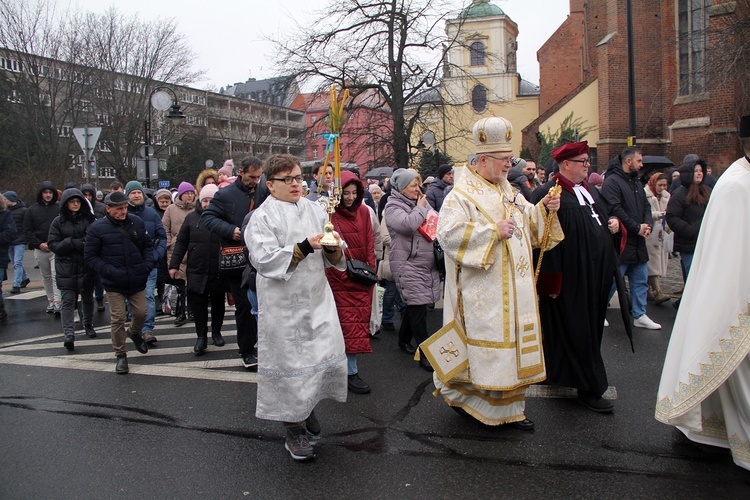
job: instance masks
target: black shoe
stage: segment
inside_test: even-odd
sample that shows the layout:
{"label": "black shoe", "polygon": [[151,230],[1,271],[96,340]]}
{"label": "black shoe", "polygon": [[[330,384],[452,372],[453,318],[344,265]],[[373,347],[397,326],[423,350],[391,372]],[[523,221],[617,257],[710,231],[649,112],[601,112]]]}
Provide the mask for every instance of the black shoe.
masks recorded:
{"label": "black shoe", "polygon": [[216,334],[212,334],[212,339],[213,345],[217,347],[221,347],[225,345],[225,341],[222,336],[220,332]]}
{"label": "black shoe", "polygon": [[424,355],[423,352],[420,357],[419,364],[420,367],[425,370],[429,372],[434,372],[434,370],[429,361]]}
{"label": "black shoe", "polygon": [[117,356],[116,366],[115,370],[117,374],[126,374],[129,372],[128,363],[126,355],[122,354]]}
{"label": "black shoe", "polygon": [[20,287],[22,288],[26,288],[29,283],[30,283],[30,279],[27,278],[22,281]]}
{"label": "black shoe", "polygon": [[415,347],[410,343],[399,343],[398,345],[399,349],[408,354],[413,355],[416,351]]}
{"label": "black shoe", "polygon": [[258,363],[258,359],[256,355],[252,352],[242,357],[242,362],[244,367],[248,369],[253,371],[257,370]]}
{"label": "black shoe", "polygon": [[468,412],[466,412],[463,408],[454,406],[450,406],[450,408],[460,415],[464,417],[471,417]]}
{"label": "black shoe", "polygon": [[145,354],[148,352],[148,344],[144,340],[140,333],[137,334],[129,333],[129,336],[133,342],[138,352]]}
{"label": "black shoe", "polygon": [[199,337],[196,342],[195,346],[194,347],[194,354],[197,356],[204,354],[207,347],[207,337]]}
{"label": "black shoe", "polygon": [[20,292],[20,287],[12,287],[10,293],[13,294],[19,294]]}
{"label": "black shoe", "polygon": [[96,300],[97,304],[97,310],[98,312],[102,312],[105,311],[105,305],[104,307],[103,297],[102,299],[98,299]]}
{"label": "black shoe", "polygon": [[74,349],[74,343],[75,337],[72,335],[66,335],[64,341],[64,347],[69,351],[73,351]]}
{"label": "black shoe", "polygon": [[507,424],[506,425],[515,429],[525,431],[530,431],[534,430],[534,422],[530,420],[525,418],[524,420]]}
{"label": "black shoe", "polygon": [[92,325],[90,325],[84,327],[85,333],[85,335],[89,338],[96,338],[97,334]]}
{"label": "black shoe", "polygon": [[188,320],[185,315],[179,315],[174,321],[174,325],[177,326],[182,326],[188,323]]}
{"label": "black shoe", "polygon": [[582,391],[578,391],[578,401],[583,405],[592,411],[599,413],[611,413],[614,408],[613,402],[600,397],[594,396],[589,393]]}
{"label": "black shoe", "polygon": [[381,330],[386,331],[394,331],[395,329],[395,325],[392,323],[383,323],[381,326]]}
{"label": "black shoe", "polygon": [[371,390],[370,386],[361,379],[358,374],[348,375],[348,390],[357,394],[368,394]]}

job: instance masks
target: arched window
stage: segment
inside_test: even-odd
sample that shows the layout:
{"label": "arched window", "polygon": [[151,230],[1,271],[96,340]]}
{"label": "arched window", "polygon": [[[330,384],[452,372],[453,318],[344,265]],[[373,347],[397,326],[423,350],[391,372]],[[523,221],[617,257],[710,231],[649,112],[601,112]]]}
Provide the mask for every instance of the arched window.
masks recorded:
{"label": "arched window", "polygon": [[474,110],[479,113],[485,111],[487,104],[487,89],[482,85],[478,85],[473,88],[472,93],[472,105]]}
{"label": "arched window", "polygon": [[470,56],[470,66],[481,66],[485,65],[485,47],[483,43],[479,41],[476,41],[471,44],[469,48]]}

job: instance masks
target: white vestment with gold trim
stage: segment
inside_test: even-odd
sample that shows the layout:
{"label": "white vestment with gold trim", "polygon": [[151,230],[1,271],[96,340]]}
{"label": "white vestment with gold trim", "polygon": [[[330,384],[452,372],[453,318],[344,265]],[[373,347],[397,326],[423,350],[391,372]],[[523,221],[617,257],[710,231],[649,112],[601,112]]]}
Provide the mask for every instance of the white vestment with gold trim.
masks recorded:
{"label": "white vestment with gold trim", "polygon": [[750,327],[750,163],[742,157],[727,169],[716,184],[703,219],[690,272],[671,336],[657,397],[656,420],[678,427],[691,441],[730,448],[736,464],[750,470]]}
{"label": "white vestment with gold trim", "polygon": [[[528,202],[506,180],[498,185],[492,184],[467,167],[446,197],[440,212],[438,238],[446,256],[446,279],[444,309],[444,325],[457,318],[466,331],[469,367],[445,385],[435,376],[436,393],[441,394],[449,405],[461,408],[485,424],[496,425],[524,420],[525,392],[528,385],[542,381],[546,378],[532,256],[532,248],[540,246],[545,228],[546,209],[541,202],[535,206]],[[504,219],[514,219],[516,229],[511,239],[500,239],[496,223]],[[548,250],[564,238],[556,215],[552,214]],[[458,287],[462,297],[462,307],[456,311]],[[457,282],[456,265],[460,268]]]}

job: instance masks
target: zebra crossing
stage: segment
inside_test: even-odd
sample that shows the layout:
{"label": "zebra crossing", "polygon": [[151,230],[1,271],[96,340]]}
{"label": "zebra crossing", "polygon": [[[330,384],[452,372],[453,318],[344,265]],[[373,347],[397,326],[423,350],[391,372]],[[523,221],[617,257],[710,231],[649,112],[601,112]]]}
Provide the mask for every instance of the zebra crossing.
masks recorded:
{"label": "zebra crossing", "polygon": [[[212,345],[210,341],[205,354],[198,358],[192,353],[196,338],[192,321],[181,327],[173,326],[173,317],[165,316],[157,317],[154,332],[159,342],[150,346],[147,354],[143,355],[137,352],[131,342],[127,343],[130,374],[249,383],[257,383],[257,374],[243,368],[236,346],[236,326],[233,311],[227,310],[222,331],[227,344],[220,348]],[[62,332],[22,340],[0,343],[0,365],[18,365],[114,373],[115,358],[111,343],[109,325],[95,328],[98,338],[87,338],[79,327],[77,331],[74,351],[67,351],[62,345],[63,337]]]}

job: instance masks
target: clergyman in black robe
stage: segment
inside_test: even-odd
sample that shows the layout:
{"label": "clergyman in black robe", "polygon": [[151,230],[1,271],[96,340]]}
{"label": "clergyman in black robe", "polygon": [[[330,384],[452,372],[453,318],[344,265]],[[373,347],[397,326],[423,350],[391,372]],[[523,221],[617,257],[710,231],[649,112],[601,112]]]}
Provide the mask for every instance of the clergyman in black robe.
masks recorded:
{"label": "clergyman in black robe", "polygon": [[607,375],[600,348],[602,340],[609,293],[617,267],[617,261],[612,235],[619,227],[616,219],[609,220],[607,207],[597,189],[588,186],[589,149],[586,141],[565,144],[552,153],[561,170],[535,191],[532,203],[543,196],[557,183],[562,187],[561,206],[558,215],[565,237],[564,241],[543,255],[538,284],[539,300],[544,352],[549,384],[577,388],[579,400],[589,409],[599,412],[611,412],[614,405],[601,397],[608,387]]}

